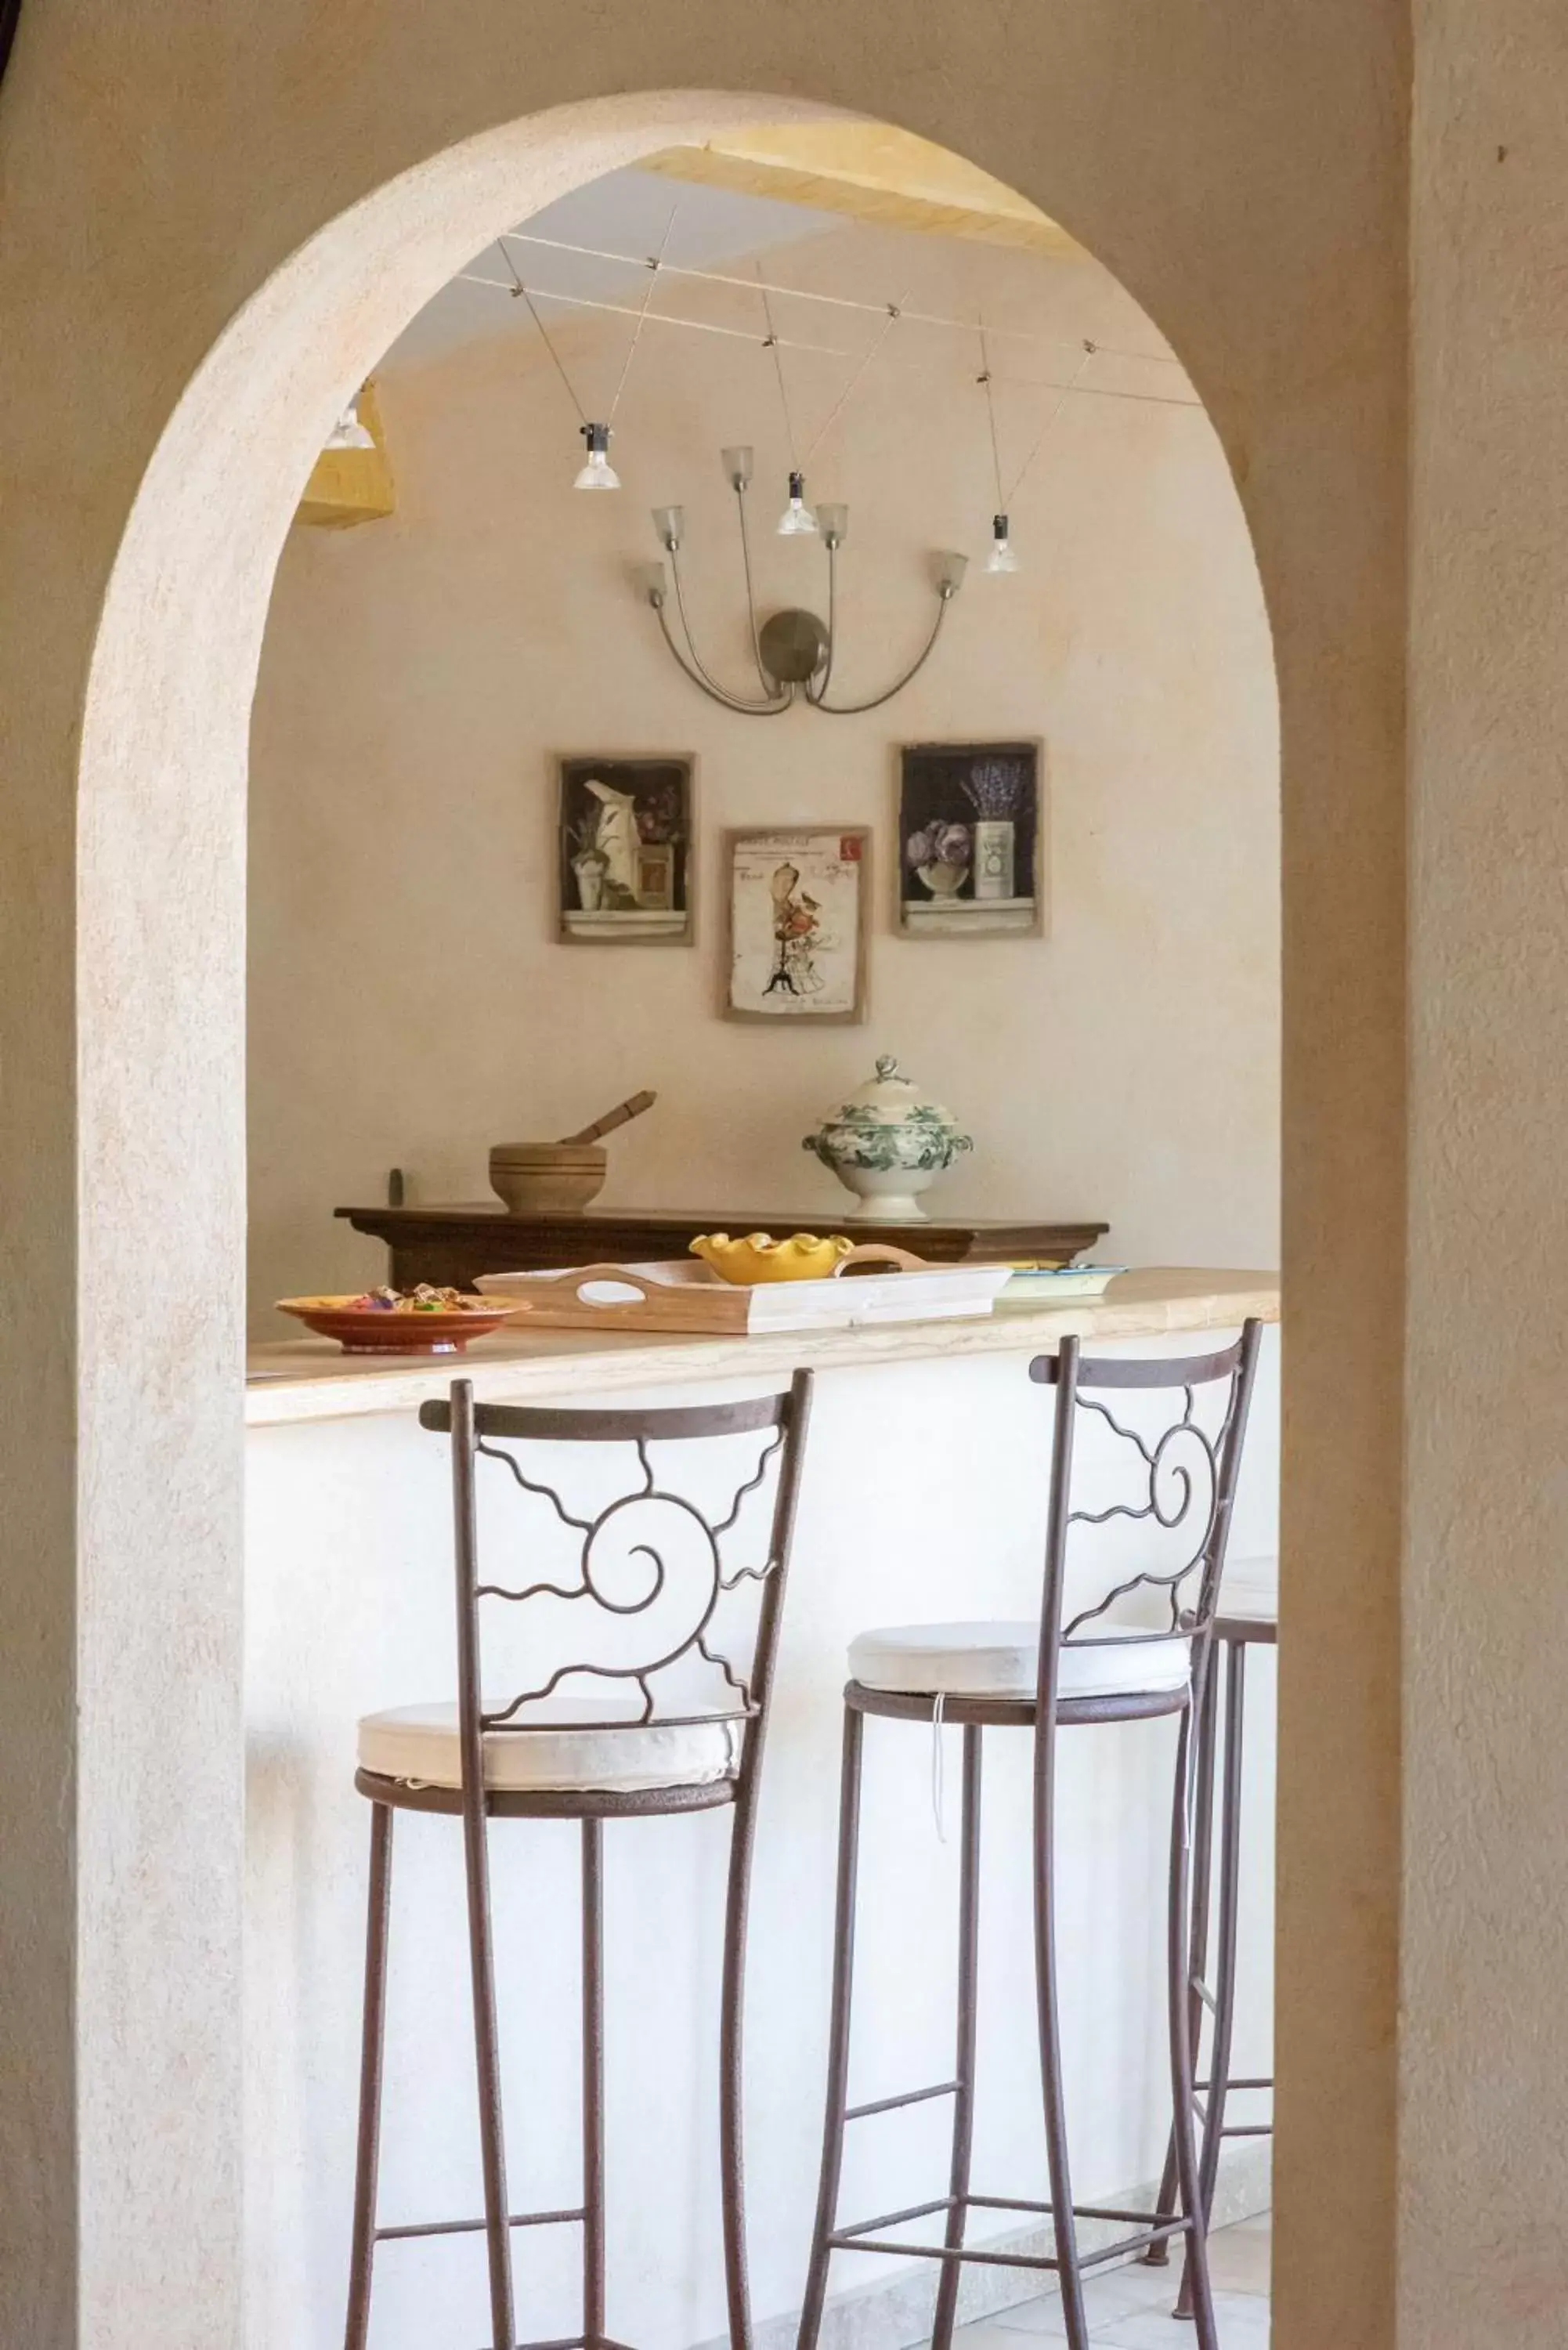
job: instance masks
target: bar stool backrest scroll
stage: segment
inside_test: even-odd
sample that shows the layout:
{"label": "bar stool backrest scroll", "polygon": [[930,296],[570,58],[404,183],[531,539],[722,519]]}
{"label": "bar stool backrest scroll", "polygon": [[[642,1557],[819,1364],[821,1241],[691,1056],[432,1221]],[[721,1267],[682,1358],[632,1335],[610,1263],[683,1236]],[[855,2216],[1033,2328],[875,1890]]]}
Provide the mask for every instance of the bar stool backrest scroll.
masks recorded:
{"label": "bar stool backrest scroll", "polygon": [[[1128,1665],[1179,1638],[1188,1643],[1189,1688],[1200,1683],[1218,1603],[1261,1336],[1261,1323],[1251,1320],[1233,1345],[1215,1354],[1179,1358],[1083,1357],[1077,1337],[1064,1337],[1058,1352],[1032,1361],[1030,1378],[1056,1390],[1040,1648],[1037,1735],[1047,1739],[1056,1714],[1064,1654],[1099,1649]],[[1075,1531],[1125,1527],[1131,1542],[1099,1596],[1068,1613],[1069,1548]],[[1077,1449],[1090,1424],[1109,1435],[1106,1478],[1115,1495],[1096,1508],[1080,1506]],[[1164,1619],[1113,1617],[1124,1604]]]}
{"label": "bar stool backrest scroll", "polygon": [[[576,1410],[475,1404],[470,1382],[454,1382],[449,1400],[421,1406],[421,1426],[452,1437],[456,1569],[458,1703],[463,1789],[470,1801],[483,1785],[486,1739],[576,1728],[600,1731],[713,1721],[733,1722],[733,1778],[746,1789],[768,1710],[809,1403],[810,1375],[799,1373],[786,1391],[732,1404],[642,1410]],[[480,1576],[480,1463],[502,1484],[493,1505],[518,1513],[509,1568]],[[482,1601],[515,1610],[508,1688],[486,1693]],[[487,1531],[501,1522],[486,1508]]]}

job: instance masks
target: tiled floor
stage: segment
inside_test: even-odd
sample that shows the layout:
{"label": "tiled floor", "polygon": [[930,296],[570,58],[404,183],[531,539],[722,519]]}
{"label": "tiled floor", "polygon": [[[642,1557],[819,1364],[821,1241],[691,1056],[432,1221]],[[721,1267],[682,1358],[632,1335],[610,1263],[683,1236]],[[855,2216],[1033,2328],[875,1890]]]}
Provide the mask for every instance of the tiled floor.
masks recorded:
{"label": "tiled floor", "polygon": [[[1095,2350],[1194,2350],[1194,2326],[1170,2316],[1178,2272],[1175,2264],[1162,2270],[1133,2265],[1096,2275],[1086,2286],[1085,2296]],[[1268,2350],[1270,2221],[1266,2215],[1216,2233],[1210,2241],[1210,2271],[1222,2350]],[[1047,2350],[1065,2340],[1059,2298],[1054,2293],[962,2328],[954,2342],[965,2350],[1030,2350],[1025,2335]]]}

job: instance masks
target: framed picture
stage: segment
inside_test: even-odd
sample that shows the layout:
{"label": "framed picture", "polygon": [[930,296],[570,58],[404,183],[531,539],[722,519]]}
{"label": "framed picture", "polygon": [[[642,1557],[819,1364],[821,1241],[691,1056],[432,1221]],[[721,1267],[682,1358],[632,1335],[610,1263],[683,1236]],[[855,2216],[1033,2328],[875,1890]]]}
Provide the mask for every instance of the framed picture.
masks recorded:
{"label": "framed picture", "polygon": [[695,760],[691,754],[570,755],[558,758],[557,936],[563,942],[691,944],[694,936]]}
{"label": "framed picture", "polygon": [[1031,742],[907,744],[898,753],[898,921],[903,935],[916,937],[1044,935],[1047,884],[1046,814],[1043,787],[1043,745]]}
{"label": "framed picture", "polygon": [[865,1019],[870,832],[865,827],[815,827],[793,830],[742,830],[726,835],[725,878],[727,920],[725,1013],[732,1018],[753,1021],[859,1023]]}

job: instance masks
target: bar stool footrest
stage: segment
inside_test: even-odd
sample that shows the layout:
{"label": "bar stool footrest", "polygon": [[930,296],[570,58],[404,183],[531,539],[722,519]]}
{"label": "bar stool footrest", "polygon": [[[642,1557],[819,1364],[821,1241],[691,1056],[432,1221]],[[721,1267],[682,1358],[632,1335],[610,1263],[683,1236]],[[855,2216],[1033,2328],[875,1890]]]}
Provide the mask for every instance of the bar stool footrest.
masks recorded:
{"label": "bar stool footrest", "polygon": [[579,2334],[574,2337],[562,2337],[522,2342],[514,2345],[514,2350],[632,2350],[632,2345],[625,2345],[611,2337]]}
{"label": "bar stool footrest", "polygon": [[956,2079],[861,2104],[846,2109],[844,2117],[846,2122],[880,2114],[958,2093],[965,2085]]}
{"label": "bar stool footrest", "polygon": [[[1054,2209],[1048,2201],[975,2194],[939,2199],[832,2230],[826,2240],[831,2249],[858,2251],[960,2263],[1058,2272],[1064,2263],[1054,2255],[1001,2252],[959,2245],[930,2246],[891,2241],[878,2232],[908,2221],[958,2209],[1015,2211],[1048,2218]],[[1164,2246],[1169,2238],[1189,2232],[1189,2219],[1117,2208],[1074,2205],[1073,2219],[1122,2222],[1137,2231],[1108,2245],[1078,2253],[1078,2267],[1085,2271]]]}
{"label": "bar stool footrest", "polygon": [[632,2350],[632,2346],[607,2335],[595,2336],[580,2334],[573,2337],[561,2337],[521,2342],[514,2345],[514,2350]]}
{"label": "bar stool footrest", "polygon": [[[488,2222],[484,2218],[379,2227],[372,2231],[372,2241],[377,2243],[485,2231]],[[581,2223],[587,2217],[585,2210],[578,2208],[532,2213],[508,2215],[507,2227],[512,2228]],[[564,2344],[517,2345],[517,2350],[581,2350],[580,2345]],[[624,2345],[611,2345],[609,2350],[624,2350]]]}

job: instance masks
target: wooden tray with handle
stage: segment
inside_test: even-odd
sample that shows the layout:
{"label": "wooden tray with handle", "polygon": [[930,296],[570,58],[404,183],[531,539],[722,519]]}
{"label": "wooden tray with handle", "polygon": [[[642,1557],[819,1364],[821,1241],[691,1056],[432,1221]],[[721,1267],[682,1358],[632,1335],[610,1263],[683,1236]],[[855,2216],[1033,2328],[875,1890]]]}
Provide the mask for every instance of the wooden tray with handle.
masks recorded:
{"label": "wooden tray with handle", "polygon": [[[477,1286],[484,1295],[504,1299],[513,1310],[512,1334],[534,1327],[701,1336],[736,1336],[990,1315],[996,1294],[1011,1275],[1009,1265],[933,1265],[892,1244],[865,1243],[850,1252],[829,1278],[741,1285],[728,1284],[707,1265],[691,1259],[635,1265],[600,1263],[557,1273],[514,1273],[480,1276]],[[841,1279],[846,1266],[887,1267]]]}

